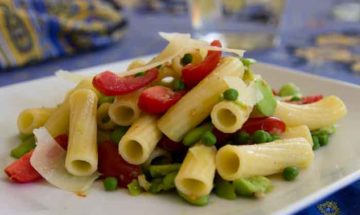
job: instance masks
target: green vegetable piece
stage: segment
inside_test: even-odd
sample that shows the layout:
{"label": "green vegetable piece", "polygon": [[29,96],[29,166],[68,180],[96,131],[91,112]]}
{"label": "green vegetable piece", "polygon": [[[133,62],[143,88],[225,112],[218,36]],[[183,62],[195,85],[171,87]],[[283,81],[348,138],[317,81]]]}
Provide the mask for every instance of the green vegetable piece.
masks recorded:
{"label": "green vegetable piece", "polygon": [[191,130],[184,136],[183,143],[186,146],[190,146],[199,141],[204,133],[207,131],[211,131],[212,130],[212,126],[211,123],[208,123],[201,126],[195,128]]}
{"label": "green vegetable piece", "polygon": [[198,206],[204,206],[208,204],[209,199],[209,195],[201,196],[202,197],[193,196],[189,196],[185,194],[178,190],[179,197],[180,195],[184,200],[193,205]]}
{"label": "green vegetable piece", "polygon": [[255,106],[257,111],[263,115],[268,116],[274,115],[273,114],[276,108],[277,103],[276,100],[273,95],[271,87],[263,80],[261,79],[259,79],[255,81],[255,83],[258,89],[261,93],[263,97]]}
{"label": "green vegetable piece", "polygon": [[98,104],[100,105],[104,103],[113,103],[114,100],[114,96],[109,96],[101,95],[100,97],[99,95]]}
{"label": "green vegetable piece", "polygon": [[130,195],[135,196],[137,196],[141,194],[141,188],[139,184],[138,180],[134,179],[127,185],[128,190],[130,194]]}
{"label": "green vegetable piece", "polygon": [[167,191],[175,188],[175,177],[177,176],[177,172],[173,172],[168,174],[163,178],[163,187],[165,191]]}
{"label": "green vegetable piece", "polygon": [[313,135],[312,137],[313,143],[313,149],[314,151],[320,148],[319,138],[317,136]]}
{"label": "green vegetable piece", "polygon": [[299,101],[302,99],[298,96],[294,96],[289,100],[292,101]]}
{"label": "green vegetable piece", "polygon": [[175,80],[174,81],[174,88],[173,86],[174,90],[175,91],[180,91],[185,89],[185,85],[184,82],[178,79],[177,79]]}
{"label": "green vegetable piece", "polygon": [[201,142],[205,145],[208,146],[212,146],[216,144],[217,140],[215,135],[210,131],[206,131],[202,136],[201,138]]}
{"label": "green vegetable piece", "polygon": [[215,185],[215,193],[218,197],[231,200],[234,199],[238,198],[237,197],[235,190],[235,186],[230,182],[223,180],[218,180]]}
{"label": "green vegetable piece", "polygon": [[324,146],[328,144],[329,140],[329,135],[327,134],[320,134],[322,135],[317,135],[317,138],[318,136],[320,146]]}
{"label": "green vegetable piece", "polygon": [[179,163],[175,163],[173,164],[154,165],[150,165],[149,168],[150,175],[153,177],[157,177],[164,176],[172,172],[178,171],[180,168],[181,164]]}
{"label": "green vegetable piece", "polygon": [[284,84],[280,89],[278,94],[280,94],[278,95],[282,97],[289,96],[299,96],[301,95],[300,90],[295,84],[291,83],[286,83],[288,84]]}
{"label": "green vegetable piece", "polygon": [[15,158],[17,158],[17,159],[21,157],[28,152],[35,148],[36,146],[35,142],[36,142],[35,138],[32,134],[32,136],[28,136],[28,138],[23,140],[18,146],[11,150],[10,155]]}
{"label": "green vegetable piece", "polygon": [[280,136],[276,134],[271,134],[272,140],[273,141],[281,139],[280,138]]}
{"label": "green vegetable piece", "polygon": [[32,136],[35,136],[33,134],[29,134],[20,133],[18,134],[18,138],[19,138],[21,142],[23,142],[27,139]]}
{"label": "green vegetable piece", "polygon": [[286,167],[283,171],[283,175],[282,173],[284,179],[288,181],[292,181],[295,180],[299,173],[299,169],[298,168],[293,166],[288,166],[290,167]]}
{"label": "green vegetable piece", "polygon": [[182,62],[180,63],[184,66],[191,63],[193,59],[192,55],[189,53],[188,53],[184,55],[180,62]]}
{"label": "green vegetable piece", "polygon": [[235,101],[238,97],[239,94],[237,90],[232,88],[228,88],[230,89],[225,90],[223,94],[224,99],[230,101]]}
{"label": "green vegetable piece", "polygon": [[242,79],[243,79],[246,84],[248,84],[255,79],[254,73],[248,68],[246,70],[245,68],[244,74]]}
{"label": "green vegetable piece", "polygon": [[121,139],[124,135],[128,129],[128,127],[125,127],[121,126],[117,128],[110,134],[110,136],[112,141],[117,144],[119,143]]}
{"label": "green vegetable piece", "polygon": [[252,136],[252,139],[254,143],[263,143],[272,141],[272,136],[267,132],[263,130],[258,130],[254,132]]}
{"label": "green vegetable piece", "polygon": [[249,68],[250,65],[256,63],[256,60],[251,58],[240,58],[240,59],[245,67]]}
{"label": "green vegetable piece", "polygon": [[271,181],[267,178],[263,176],[253,176],[255,177],[245,178],[241,178],[234,181],[233,183],[235,187],[235,191],[238,195],[246,197],[254,197],[260,196],[271,191],[273,187]]}
{"label": "green vegetable piece", "polygon": [[163,189],[164,191],[164,186],[162,182],[163,182],[162,179],[163,178],[155,178],[151,183],[149,190],[150,193],[155,193],[153,194],[161,192]]}
{"label": "green vegetable piece", "polygon": [[235,133],[233,137],[233,140],[235,144],[244,144],[248,143],[250,139],[250,135],[247,132],[243,131],[239,131]]}
{"label": "green vegetable piece", "polygon": [[336,132],[336,127],[333,125],[331,126],[319,129],[312,131],[311,132],[312,135],[317,135],[326,134],[330,135]]}
{"label": "green vegetable piece", "polygon": [[136,77],[144,76],[145,74],[145,72],[143,71],[141,72],[139,72],[133,75]]}
{"label": "green vegetable piece", "polygon": [[114,177],[109,177],[105,178],[103,182],[104,188],[107,191],[112,191],[117,189],[118,183],[117,179]]}

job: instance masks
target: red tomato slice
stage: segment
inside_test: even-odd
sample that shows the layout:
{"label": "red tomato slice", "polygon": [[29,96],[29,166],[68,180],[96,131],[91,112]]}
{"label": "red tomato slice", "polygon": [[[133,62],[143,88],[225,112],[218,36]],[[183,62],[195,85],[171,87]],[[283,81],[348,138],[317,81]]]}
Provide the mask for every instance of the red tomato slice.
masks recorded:
{"label": "red tomato slice", "polygon": [[232,135],[231,133],[224,133],[214,127],[212,131],[214,135],[215,135],[217,140],[216,145],[219,146],[224,146],[230,139]]}
{"label": "red tomato slice", "polygon": [[130,76],[121,77],[114,73],[107,71],[101,73],[95,76],[92,83],[95,88],[105,95],[110,96],[123,95],[134,91],[143,87],[147,85],[156,79],[158,74],[158,69],[154,68],[144,73],[145,74],[141,76],[130,75]]}
{"label": "red tomato slice", "polygon": [[103,174],[103,177],[117,177],[119,186],[126,188],[127,184],[129,184],[132,180],[137,178],[137,176],[141,174],[140,166],[134,165],[128,163],[119,155],[118,150],[118,146],[111,141],[104,141],[98,145],[98,154],[99,158],[98,167],[99,172]]}
{"label": "red tomato slice", "polygon": [[148,113],[155,114],[160,114],[164,113],[179,100],[181,99],[181,97],[186,93],[183,91],[175,92],[171,89],[163,86],[155,86],[148,88],[141,93],[139,97],[138,105],[141,110]]}
{"label": "red tomato slice", "polygon": [[33,182],[38,180],[42,178],[40,174],[31,166],[30,161],[33,151],[30,151],[24,155],[19,159],[15,161],[7,167],[6,167],[4,171],[13,182],[20,183],[24,183]]}
{"label": "red tomato slice", "polygon": [[274,117],[259,117],[255,118],[251,118],[246,121],[241,129],[241,130],[251,134],[258,130],[264,130],[272,134],[280,134],[284,132],[286,128],[286,126],[284,122],[278,118]]}
{"label": "red tomato slice", "polygon": [[[195,86],[196,85],[210,73],[215,69],[220,60],[222,53],[221,51],[208,51],[208,53],[205,59],[199,64],[195,65],[189,64],[185,66],[182,70],[182,77],[183,81],[187,87],[191,88]],[[215,40],[210,44],[213,46],[221,47],[221,44],[219,40]]]}
{"label": "red tomato slice", "polygon": [[55,137],[55,141],[65,150],[67,150],[68,144],[68,135],[66,134],[60,134],[62,135],[57,135],[59,136]]}
{"label": "red tomato slice", "polygon": [[181,152],[185,151],[186,147],[181,143],[175,142],[168,138],[169,137],[163,136],[161,140],[159,141],[158,145],[165,150],[169,152],[175,153],[177,152]]}
{"label": "red tomato slice", "polygon": [[314,103],[324,98],[323,97],[322,95],[314,95],[312,96],[308,96],[302,97],[301,102],[301,104],[307,104]]}

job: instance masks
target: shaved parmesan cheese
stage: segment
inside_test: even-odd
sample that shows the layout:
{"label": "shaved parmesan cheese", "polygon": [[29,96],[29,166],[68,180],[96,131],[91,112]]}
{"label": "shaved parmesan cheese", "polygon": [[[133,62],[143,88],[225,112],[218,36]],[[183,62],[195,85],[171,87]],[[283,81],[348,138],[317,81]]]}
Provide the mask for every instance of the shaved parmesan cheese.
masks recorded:
{"label": "shaved parmesan cheese", "polygon": [[75,83],[77,83],[81,81],[85,78],[87,78],[86,76],[74,73],[68,72],[70,71],[62,70],[58,70],[55,74],[56,76],[68,81]]}
{"label": "shaved parmesan cheese", "polygon": [[226,76],[223,78],[229,88],[232,88],[237,90],[239,94],[236,102],[248,106],[253,106],[259,101],[263,98],[261,93],[256,86],[254,81],[253,81],[248,85],[246,85],[244,81],[240,78],[238,77]]}
{"label": "shaved parmesan cheese", "polygon": [[65,160],[66,152],[52,137],[49,133],[46,128],[42,127],[33,131],[37,140],[37,147],[35,148],[30,161],[31,164],[36,171],[51,184],[61,189],[73,192],[79,193],[83,193],[89,189],[92,184],[100,175],[99,173],[94,173],[93,175],[84,177],[74,176],[67,172],[65,168]]}

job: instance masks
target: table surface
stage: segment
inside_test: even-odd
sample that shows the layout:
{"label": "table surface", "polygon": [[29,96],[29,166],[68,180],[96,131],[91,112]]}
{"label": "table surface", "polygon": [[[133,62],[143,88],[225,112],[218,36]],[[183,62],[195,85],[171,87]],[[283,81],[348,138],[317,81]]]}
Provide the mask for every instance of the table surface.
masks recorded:
{"label": "table surface", "polygon": [[[65,57],[58,59],[48,60],[39,64],[26,67],[0,71],[0,87],[42,77],[53,75],[55,71],[59,69],[70,70],[70,71],[93,66],[155,53],[159,52],[167,43],[158,36],[157,32],[191,32],[191,28],[190,21],[187,14],[181,14],[176,16],[168,13],[160,13],[124,11],[129,21],[128,28],[122,40],[108,47],[101,48],[95,51]],[[305,72],[310,73],[355,84],[360,84],[360,75],[349,71],[345,66],[336,64],[312,65],[303,62],[288,53],[287,48],[284,44],[290,43],[298,38],[293,35],[299,35],[295,32],[304,32],[300,40],[318,30],[316,25],[312,25],[314,21],[322,23],[328,29],[340,31],[344,29],[349,29],[360,31],[360,23],[327,23],[327,14],[331,5],[332,1],[328,0],[319,2],[315,5],[309,0],[302,1],[292,1],[286,6],[280,31],[280,37],[282,41],[282,45],[274,48],[259,51],[247,52],[245,56],[254,58],[260,61],[297,69]],[[338,207],[341,214],[353,213],[360,212],[360,180],[327,197],[302,210],[297,214],[330,214],[331,208],[324,212],[319,209],[320,205],[325,204],[334,204]],[[305,9],[306,1],[313,5],[313,7]],[[298,9],[303,7],[305,10]]]}

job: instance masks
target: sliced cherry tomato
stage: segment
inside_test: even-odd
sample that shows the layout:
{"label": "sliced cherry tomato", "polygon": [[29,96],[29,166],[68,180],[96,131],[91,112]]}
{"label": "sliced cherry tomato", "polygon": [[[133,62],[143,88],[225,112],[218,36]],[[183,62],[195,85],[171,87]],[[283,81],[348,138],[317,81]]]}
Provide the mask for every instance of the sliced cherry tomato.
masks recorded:
{"label": "sliced cherry tomato", "polygon": [[314,95],[312,96],[308,96],[302,97],[301,102],[301,104],[307,104],[314,103],[324,98],[323,97],[322,95]]}
{"label": "sliced cherry tomato", "polygon": [[141,93],[139,97],[138,104],[139,107],[142,111],[153,114],[160,114],[164,113],[179,100],[181,99],[181,97],[186,93],[183,91],[175,92],[171,89],[163,86],[155,86],[148,88]]}
{"label": "sliced cherry tomato", "polygon": [[7,167],[6,167],[4,171],[13,182],[20,183],[24,183],[33,182],[38,180],[42,178],[40,174],[31,166],[30,161],[33,151],[30,151],[24,155],[19,159],[15,161]]}
{"label": "sliced cherry tomato", "polygon": [[[191,88],[195,86],[210,73],[215,69],[220,60],[222,53],[221,51],[208,51],[208,53],[205,59],[199,64],[193,65],[194,64],[189,64],[182,68],[182,77],[183,81],[187,87]],[[221,44],[219,40],[215,40],[210,44],[213,46],[221,47]]]}
{"label": "sliced cherry tomato", "polygon": [[258,130],[264,130],[272,134],[280,134],[284,132],[286,128],[286,126],[284,122],[278,118],[274,117],[259,117],[255,118],[250,118],[246,121],[241,129],[241,130],[251,134]]}
{"label": "sliced cherry tomato", "polygon": [[117,177],[119,186],[125,188],[132,180],[137,178],[137,176],[141,174],[140,166],[127,163],[118,153],[118,148],[117,144],[116,144],[111,141],[104,141],[98,145],[98,154],[99,158],[98,167],[99,172],[103,174],[103,177]]}
{"label": "sliced cherry tomato", "polygon": [[67,150],[68,144],[68,135],[66,134],[60,134],[62,135],[57,135],[59,136],[55,137],[55,141],[65,150]]}
{"label": "sliced cherry tomato", "polygon": [[94,87],[102,93],[107,96],[111,96],[122,95],[132,92],[143,87],[147,85],[156,79],[158,74],[158,69],[154,68],[146,72],[140,76],[132,75],[121,77],[116,74],[112,72],[108,71],[103,72],[95,76],[92,83]]}
{"label": "sliced cherry tomato", "polygon": [[158,143],[160,147],[169,152],[175,153],[180,152],[181,152],[185,151],[186,147],[180,141],[179,143],[177,142],[172,141],[172,140],[165,136],[163,136],[159,143]]}

